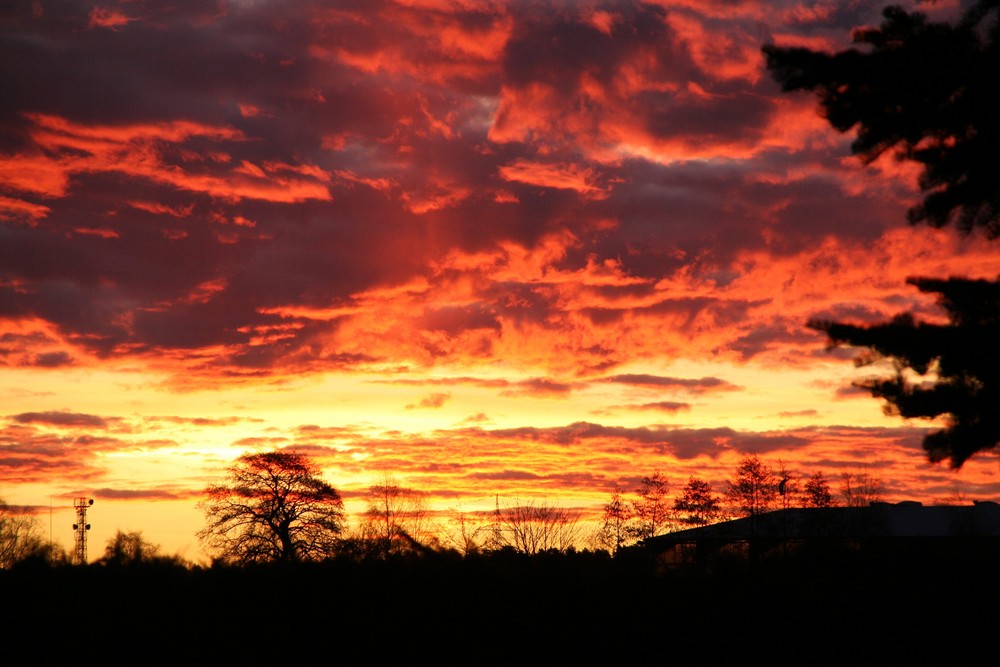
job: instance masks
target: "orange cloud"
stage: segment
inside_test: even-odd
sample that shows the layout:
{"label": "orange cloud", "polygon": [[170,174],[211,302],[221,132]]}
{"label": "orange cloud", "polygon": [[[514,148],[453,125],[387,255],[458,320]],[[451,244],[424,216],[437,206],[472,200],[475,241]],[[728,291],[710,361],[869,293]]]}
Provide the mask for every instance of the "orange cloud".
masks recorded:
{"label": "orange cloud", "polygon": [[516,181],[544,187],[573,190],[591,199],[601,199],[607,196],[606,190],[596,184],[596,177],[592,169],[572,164],[550,164],[534,162],[526,160],[520,160],[500,167],[499,172],[502,178],[509,181]]}
{"label": "orange cloud", "polygon": [[451,393],[434,393],[422,399],[416,404],[411,404],[406,406],[407,409],[426,408],[441,408],[451,397]]}
{"label": "orange cloud", "polygon": [[327,184],[330,175],[314,166],[273,162],[258,166],[244,160],[227,174],[201,173],[168,162],[162,146],[183,143],[192,139],[205,139],[216,142],[246,140],[242,133],[232,128],[205,125],[188,121],[117,126],[83,125],[53,115],[27,114],[33,123],[32,138],[44,154],[7,156],[0,164],[0,183],[12,188],[54,196],[65,196],[70,177],[77,173],[115,172],[229,200],[252,199],[291,203],[312,199],[330,200]]}

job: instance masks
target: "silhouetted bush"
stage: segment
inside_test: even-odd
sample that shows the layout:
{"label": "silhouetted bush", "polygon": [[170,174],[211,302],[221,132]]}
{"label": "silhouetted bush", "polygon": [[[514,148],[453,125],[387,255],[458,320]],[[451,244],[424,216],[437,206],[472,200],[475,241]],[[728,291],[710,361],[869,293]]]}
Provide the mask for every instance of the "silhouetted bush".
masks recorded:
{"label": "silhouetted bush", "polygon": [[161,562],[118,567],[32,565],[0,572],[0,590],[6,603],[0,623],[10,635],[48,657],[79,645],[85,656],[120,657],[120,651],[146,664],[283,660],[335,660],[350,646],[366,652],[370,660],[392,659],[455,663],[500,664],[653,659],[684,646],[699,648],[710,663],[741,656],[763,642],[797,650],[829,644],[810,664],[823,664],[866,642],[866,658],[890,655],[898,641],[933,625],[935,636],[963,636],[948,649],[957,652],[982,648],[996,619],[992,610],[1000,588],[994,563],[1000,549],[993,542],[967,543],[909,545],[905,550],[779,550],[752,563],[729,554],[709,567],[660,568],[648,552],[627,549],[614,559],[604,552],[545,552],[531,556],[507,550],[462,558],[453,552],[373,560],[338,558],[314,563],[197,567]]}

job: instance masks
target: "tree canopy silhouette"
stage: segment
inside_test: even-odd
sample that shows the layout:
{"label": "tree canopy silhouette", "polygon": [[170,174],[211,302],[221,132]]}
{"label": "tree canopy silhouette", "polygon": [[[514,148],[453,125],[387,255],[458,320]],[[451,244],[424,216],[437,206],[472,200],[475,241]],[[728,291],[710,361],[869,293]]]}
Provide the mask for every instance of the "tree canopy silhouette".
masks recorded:
{"label": "tree canopy silhouette", "polygon": [[[954,224],[962,234],[981,229],[990,240],[1000,237],[1000,100],[996,93],[1000,54],[1000,0],[978,0],[955,24],[929,22],[925,15],[891,6],[884,9],[882,26],[855,31],[854,41],[866,47],[830,54],[803,48],[762,47],[770,70],[786,91],[807,90],[817,93],[825,117],[838,131],[858,131],[851,150],[867,163],[892,149],[898,159],[917,162],[924,168],[918,181],[924,198],[907,212],[910,223],[925,222],[936,228]],[[808,325],[827,334],[832,344],[869,348],[855,362],[861,366],[888,359],[895,368],[894,376],[860,383],[876,397],[887,400],[886,412],[908,418],[945,418],[945,428],[926,435],[923,445],[931,462],[947,460],[956,470],[974,454],[1000,444],[1000,366],[995,349],[1000,333],[1000,280],[942,279],[919,277],[907,280],[923,292],[935,294],[950,320],[947,324],[922,323],[906,312],[885,323],[866,326],[813,319]]]}
{"label": "tree canopy silhouette", "polygon": [[769,466],[755,453],[747,453],[742,456],[733,477],[728,483],[726,494],[738,516],[753,517],[769,511],[778,495],[778,480],[773,469]]}
{"label": "tree canopy silhouette", "polygon": [[911,222],[925,222],[938,228],[953,223],[964,233],[982,227],[990,238],[1000,237],[1000,96],[996,95],[1000,56],[1000,1],[980,0],[954,24],[930,22],[924,14],[891,6],[884,9],[882,26],[855,30],[853,40],[866,47],[864,51],[854,48],[832,54],[800,47],[786,48],[764,45],[765,62],[785,91],[808,90],[816,93],[827,121],[842,133],[857,128],[851,151],[868,164],[891,149],[899,159],[917,162],[924,168],[918,183],[925,197],[907,213]]}
{"label": "tree canopy silhouette", "polygon": [[842,343],[869,348],[869,352],[858,357],[855,363],[860,366],[888,359],[892,361],[896,373],[888,378],[871,379],[858,384],[886,402],[885,412],[907,418],[946,418],[947,426],[926,436],[922,445],[933,462],[947,460],[957,469],[975,453],[995,447],[1000,440],[1000,356],[994,351],[1000,336],[1000,282],[986,280],[913,278],[908,281],[922,291],[939,294],[939,303],[950,316],[947,325],[918,322],[906,312],[883,324],[864,326],[814,320],[810,325],[826,332],[834,344]]}
{"label": "tree canopy silhouette", "polygon": [[8,505],[4,498],[0,497],[0,569],[6,569],[18,562],[34,555],[42,554],[46,547],[41,536],[41,529],[37,518],[34,513],[26,508]]}
{"label": "tree canopy silhouette", "polygon": [[691,476],[685,486],[682,495],[674,500],[674,510],[680,513],[680,522],[685,525],[692,526],[703,526],[714,522],[721,512],[720,498],[713,493],[711,483]]}
{"label": "tree canopy silhouette", "polygon": [[207,487],[204,500],[200,505],[206,516],[207,524],[197,535],[222,560],[244,564],[259,562],[288,562],[304,560],[318,560],[334,555],[340,546],[340,535],[346,522],[342,499],[336,490],[321,479],[318,470],[304,455],[283,451],[241,455],[229,469],[227,483]]}

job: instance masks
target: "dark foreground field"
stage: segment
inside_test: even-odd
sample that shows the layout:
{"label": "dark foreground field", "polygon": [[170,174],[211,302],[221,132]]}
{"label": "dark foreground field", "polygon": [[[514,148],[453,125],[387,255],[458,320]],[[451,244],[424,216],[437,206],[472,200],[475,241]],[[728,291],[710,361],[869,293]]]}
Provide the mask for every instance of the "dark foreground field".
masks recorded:
{"label": "dark foreground field", "polygon": [[997,664],[996,638],[1000,635],[998,549],[985,543],[956,549],[910,547],[890,554],[861,554],[845,550],[771,555],[753,562],[736,557],[665,570],[640,551],[615,559],[599,553],[546,554],[529,557],[510,552],[463,559],[454,554],[385,561],[342,561],[283,567],[189,569],[171,565],[59,567],[25,565],[0,573],[1,631],[8,657],[22,653],[27,657],[2,664],[47,664],[53,660],[77,659],[84,664],[529,664],[732,664],[909,664],[908,656],[919,656],[918,664]]}

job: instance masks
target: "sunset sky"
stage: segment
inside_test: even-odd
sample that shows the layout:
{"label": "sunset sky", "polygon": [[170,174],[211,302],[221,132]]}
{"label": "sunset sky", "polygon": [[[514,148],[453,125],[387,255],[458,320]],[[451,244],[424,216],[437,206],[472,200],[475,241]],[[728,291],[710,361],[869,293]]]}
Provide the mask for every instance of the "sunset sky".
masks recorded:
{"label": "sunset sky", "polygon": [[[811,317],[876,322],[908,309],[938,319],[934,301],[904,283],[909,275],[997,277],[1000,244],[907,224],[904,211],[918,199],[915,169],[887,158],[867,167],[849,154],[850,137],[830,130],[809,94],[783,94],[764,68],[760,48],[765,42],[837,50],[849,47],[851,28],[879,23],[883,2],[760,0],[626,2],[446,0],[80,2],[39,0],[4,4],[0,21],[0,498],[37,508],[56,542],[72,547],[73,497],[92,497],[90,557],[118,530],[136,530],[168,552],[198,560],[199,495],[239,454],[287,446],[310,455],[355,512],[368,485],[386,473],[428,494],[434,510],[487,508],[500,498],[538,498],[567,507],[600,508],[616,484],[628,489],[659,468],[677,492],[692,474],[722,490],[744,452],[807,474],[868,471],[884,478],[887,500],[998,499],[997,456],[979,455],[958,471],[927,463],[919,442],[930,424],[883,416],[882,405],[850,383],[878,369],[853,367],[854,350],[827,351],[825,336],[804,326]],[[942,0],[917,6],[934,17],[953,17],[956,4]]]}

